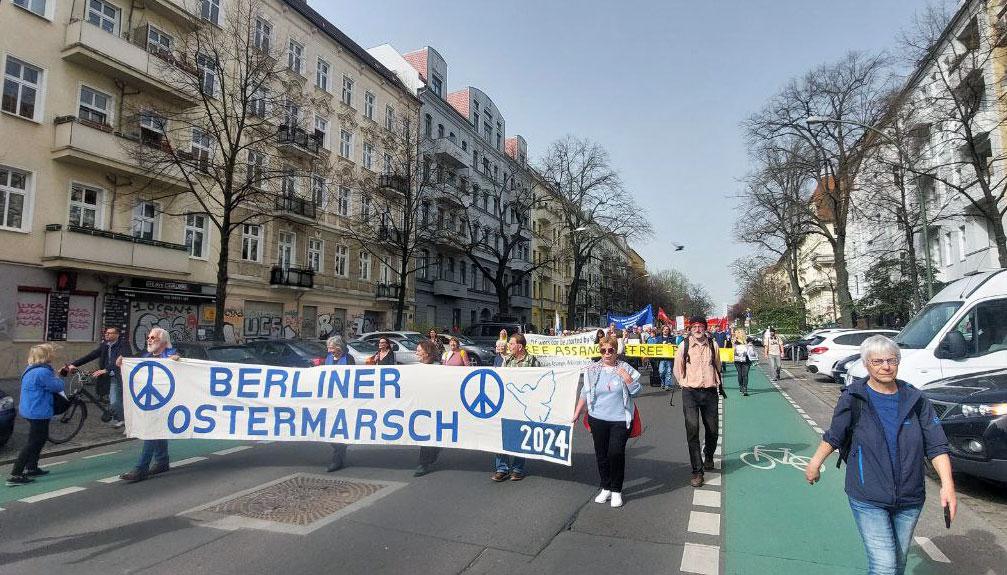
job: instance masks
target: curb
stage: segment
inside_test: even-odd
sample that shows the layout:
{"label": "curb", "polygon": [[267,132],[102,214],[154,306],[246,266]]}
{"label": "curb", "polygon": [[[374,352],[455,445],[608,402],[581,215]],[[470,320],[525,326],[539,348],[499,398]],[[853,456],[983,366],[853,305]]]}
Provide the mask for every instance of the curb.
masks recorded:
{"label": "curb", "polygon": [[[117,444],[133,440],[135,438],[124,437],[73,447],[64,448],[42,453],[40,456],[40,461],[48,458],[70,454],[94,448]],[[13,463],[16,459],[16,456],[8,459],[0,460],[0,465],[5,465]]]}

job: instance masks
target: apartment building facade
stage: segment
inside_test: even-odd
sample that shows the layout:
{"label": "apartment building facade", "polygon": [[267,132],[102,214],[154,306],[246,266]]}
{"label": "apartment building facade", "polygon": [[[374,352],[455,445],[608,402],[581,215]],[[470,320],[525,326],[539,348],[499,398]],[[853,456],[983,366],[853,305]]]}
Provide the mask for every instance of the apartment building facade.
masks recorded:
{"label": "apartment building facade", "polygon": [[[6,76],[0,124],[0,190],[3,194],[0,259],[0,376],[18,374],[28,346],[43,341],[62,342],[68,357],[94,345],[104,325],[119,325],[137,350],[151,326],[165,327],[176,340],[296,337],[319,338],[335,333],[351,334],[388,326],[394,304],[392,271],[375,264],[375,257],[340,235],[342,210],[359,210],[369,201],[357,190],[329,190],[336,185],[321,178],[290,178],[274,205],[276,218],[243,227],[231,237],[225,333],[213,333],[220,236],[205,208],[194,203],[184,174],[175,171],[149,172],[138,159],[146,146],[185,148],[190,158],[212,157],[211,145],[195,131],[181,138],[157,115],[199,110],[199,98],[166,79],[166,68],[181,66],[172,50],[194,30],[206,26],[226,27],[230,9],[238,4],[211,0],[147,0],[141,4],[112,0],[73,3],[60,0],[14,0],[0,3],[0,56]],[[301,0],[269,0],[255,5],[254,43],[274,46],[315,106],[297,127],[288,123],[277,126],[276,143],[263,153],[269,161],[298,163],[309,157],[326,172],[377,171],[379,130],[396,122],[416,122],[420,102],[395,76]]]}
{"label": "apartment building facade", "polygon": [[[431,191],[423,196],[419,226],[434,226],[439,232],[430,235],[419,249],[416,279],[416,326],[442,328],[461,328],[500,317],[499,298],[493,284],[462,246],[470,246],[475,256],[487,269],[495,269],[500,261],[505,261],[508,269],[505,281],[532,268],[531,227],[519,199],[530,195],[532,178],[527,166],[527,143],[519,136],[507,137],[505,118],[493,100],[481,90],[471,86],[449,92],[448,62],[430,46],[402,54],[388,44],[369,49],[370,54],[396,73],[404,85],[414,91],[421,102],[419,130],[424,175],[421,180],[431,182]],[[532,278],[527,276],[510,291],[510,318],[526,323],[532,318]],[[509,256],[499,257],[505,236],[514,233],[527,234],[527,238]],[[465,238],[479,232],[483,233],[481,242]]]}

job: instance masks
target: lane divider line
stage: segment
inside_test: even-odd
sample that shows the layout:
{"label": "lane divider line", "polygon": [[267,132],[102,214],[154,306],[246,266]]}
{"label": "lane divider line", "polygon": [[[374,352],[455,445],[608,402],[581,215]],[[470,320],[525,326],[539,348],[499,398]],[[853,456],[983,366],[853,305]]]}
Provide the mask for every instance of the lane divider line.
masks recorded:
{"label": "lane divider line", "polygon": [[68,462],[67,460],[63,460],[61,461],[57,461],[41,464],[38,465],[39,468],[44,468],[56,466],[64,464]]}
{"label": "lane divider line", "polygon": [[719,575],[719,569],[720,547],[707,545],[696,544],[687,542],[684,545],[683,555],[680,567],[680,571],[687,573],[692,573],[702,575]]}
{"label": "lane divider line", "polygon": [[914,539],[921,549],[935,562],[947,563],[951,563],[950,559],[927,537],[915,536]]}
{"label": "lane divider line", "polygon": [[72,486],[65,488],[20,499],[18,501],[25,503],[34,503],[74,493],[85,490],[86,488],[78,486]]}
{"label": "lane divider line", "polygon": [[721,494],[719,491],[699,489],[694,490],[693,505],[705,507],[710,507],[719,508],[721,505]]}
{"label": "lane divider line", "polygon": [[81,459],[91,459],[108,455],[118,453],[122,450],[117,450],[113,451],[103,452],[95,454],[82,457]]}
{"label": "lane divider line", "polygon": [[102,483],[108,484],[115,483],[121,481],[119,474],[115,476],[109,477],[101,479],[96,480],[97,482]]}
{"label": "lane divider line", "polygon": [[180,467],[201,461],[208,459],[207,457],[201,456],[197,456],[174,462],[169,464],[171,468]]}
{"label": "lane divider line", "polygon": [[214,455],[226,455],[238,452],[252,448],[254,446],[246,445],[238,446],[213,452],[211,453]]}

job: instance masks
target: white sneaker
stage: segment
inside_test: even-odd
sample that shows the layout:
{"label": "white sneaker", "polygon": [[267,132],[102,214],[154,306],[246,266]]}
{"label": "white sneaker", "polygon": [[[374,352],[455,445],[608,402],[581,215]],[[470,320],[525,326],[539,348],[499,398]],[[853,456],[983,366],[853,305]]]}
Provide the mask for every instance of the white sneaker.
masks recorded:
{"label": "white sneaker", "polygon": [[609,499],[612,494],[613,493],[609,490],[602,489],[596,497],[594,501],[599,504],[604,503],[609,500]]}
{"label": "white sneaker", "polygon": [[109,426],[113,428],[120,428],[124,426],[124,422],[119,420],[114,419],[109,422]]}
{"label": "white sneaker", "polygon": [[620,507],[623,505],[623,501],[622,496],[620,492],[612,492],[611,495],[611,500],[610,505],[614,508]]}

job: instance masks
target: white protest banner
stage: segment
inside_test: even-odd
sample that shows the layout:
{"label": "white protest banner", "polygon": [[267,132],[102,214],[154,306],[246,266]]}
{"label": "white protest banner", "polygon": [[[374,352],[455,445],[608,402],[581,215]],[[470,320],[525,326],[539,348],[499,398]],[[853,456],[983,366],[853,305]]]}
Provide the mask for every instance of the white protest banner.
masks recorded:
{"label": "white protest banner", "polygon": [[585,356],[581,348],[585,345],[593,345],[596,335],[595,331],[565,336],[549,336],[533,334],[525,334],[528,352],[536,356],[542,365],[551,367],[562,366],[585,366],[592,362],[591,356]]}
{"label": "white protest banner", "polygon": [[199,361],[123,358],[127,436],[143,439],[177,439],[200,438],[247,440],[304,441],[431,446],[480,450],[493,453],[506,453],[571,465],[572,420],[579,375],[579,369],[450,367],[435,365],[280,367]]}

